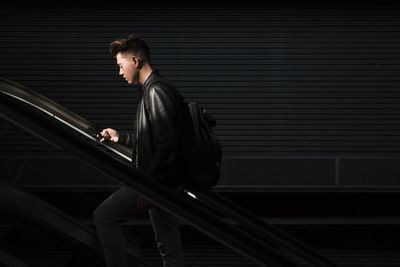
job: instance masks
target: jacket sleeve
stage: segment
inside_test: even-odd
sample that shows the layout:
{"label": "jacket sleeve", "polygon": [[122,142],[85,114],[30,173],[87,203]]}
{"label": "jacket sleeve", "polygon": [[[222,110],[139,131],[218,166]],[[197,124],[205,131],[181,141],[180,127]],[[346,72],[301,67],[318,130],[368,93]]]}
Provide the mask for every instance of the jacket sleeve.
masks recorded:
{"label": "jacket sleeve", "polygon": [[131,147],[133,147],[134,141],[134,133],[130,132],[120,131],[117,133],[119,134],[118,143]]}
{"label": "jacket sleeve", "polygon": [[149,88],[149,92],[148,111],[150,120],[153,146],[153,159],[150,166],[150,175],[157,180],[162,180],[169,172],[173,172],[176,167],[177,159],[179,155],[179,133],[181,129],[180,124],[180,119],[179,104],[177,96],[170,89],[161,87],[163,85],[155,85]]}

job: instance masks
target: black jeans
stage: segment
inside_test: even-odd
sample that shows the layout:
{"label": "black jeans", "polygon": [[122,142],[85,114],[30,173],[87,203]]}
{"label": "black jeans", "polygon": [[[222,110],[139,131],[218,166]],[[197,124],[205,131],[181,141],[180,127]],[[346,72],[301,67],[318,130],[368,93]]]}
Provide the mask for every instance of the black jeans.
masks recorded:
{"label": "black jeans", "polygon": [[152,224],[156,243],[162,258],[164,267],[178,267],[185,266],[178,219],[155,205],[146,205],[146,202],[134,190],[127,187],[121,187],[96,208],[93,214],[94,223],[104,252],[107,267],[128,267],[126,241],[122,229],[121,223],[136,216],[142,214],[148,210]]}

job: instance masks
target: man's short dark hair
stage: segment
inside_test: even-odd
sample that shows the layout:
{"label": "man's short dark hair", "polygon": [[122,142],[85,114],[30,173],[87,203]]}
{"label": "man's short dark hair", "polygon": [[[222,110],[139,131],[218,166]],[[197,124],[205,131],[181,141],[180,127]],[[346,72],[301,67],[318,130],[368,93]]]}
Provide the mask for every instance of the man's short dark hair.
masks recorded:
{"label": "man's short dark hair", "polygon": [[132,34],[127,37],[117,39],[114,41],[110,43],[110,52],[115,58],[118,53],[122,53],[131,52],[141,60],[144,62],[150,62],[150,51],[148,46],[145,41],[141,38],[133,34]]}

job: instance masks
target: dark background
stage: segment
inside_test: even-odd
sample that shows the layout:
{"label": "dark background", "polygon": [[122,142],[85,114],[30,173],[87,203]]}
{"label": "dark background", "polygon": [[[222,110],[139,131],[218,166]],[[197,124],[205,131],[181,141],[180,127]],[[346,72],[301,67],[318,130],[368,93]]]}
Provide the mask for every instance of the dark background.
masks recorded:
{"label": "dark background", "polygon": [[[151,49],[153,66],[172,81],[188,101],[197,101],[204,105],[217,120],[216,132],[223,147],[223,171],[220,187],[227,188],[316,188],[396,188],[400,185],[399,142],[400,95],[399,88],[400,10],[392,4],[367,1],[363,5],[349,4],[324,4],[320,1],[288,2],[259,7],[230,7],[166,8],[136,7],[132,5],[114,7],[82,5],[73,2],[62,7],[56,7],[44,2],[37,5],[9,5],[0,11],[0,75],[37,91],[97,124],[122,130],[132,130],[136,106],[135,88],[126,84],[119,76],[115,61],[108,51],[108,44],[115,39],[133,33],[145,38]],[[5,179],[15,179],[24,186],[71,187],[113,186],[114,182],[97,174],[67,152],[53,147],[1,119],[0,155]]]}
{"label": "dark background", "polygon": [[[183,6],[154,3],[116,2],[112,3],[66,2],[6,2],[0,9],[0,76],[17,82],[44,95],[97,124],[122,130],[132,130],[137,103],[135,89],[118,76],[118,68],[108,50],[109,43],[115,39],[134,33],[144,38],[150,46],[153,66],[175,84],[186,100],[200,102],[217,120],[216,132],[223,147],[223,170],[221,180],[215,191],[241,205],[265,220],[347,266],[400,266],[400,218],[398,210],[400,183],[400,10],[395,1],[282,1],[265,4],[251,1],[227,3],[186,2]],[[30,192],[92,226],[91,211],[120,185],[113,178],[105,176],[68,152],[53,147],[0,118],[0,158],[1,180]],[[238,260],[233,254],[214,248],[214,243],[184,225],[183,234],[185,249],[196,246],[190,253],[195,266],[227,266],[226,259]],[[44,236],[23,226],[20,231],[3,240],[37,245]],[[125,226],[139,231],[148,246],[154,248],[149,239],[151,228],[147,219],[129,221]],[[49,250],[53,243],[48,242],[44,250]],[[199,251],[196,245],[205,244]]]}

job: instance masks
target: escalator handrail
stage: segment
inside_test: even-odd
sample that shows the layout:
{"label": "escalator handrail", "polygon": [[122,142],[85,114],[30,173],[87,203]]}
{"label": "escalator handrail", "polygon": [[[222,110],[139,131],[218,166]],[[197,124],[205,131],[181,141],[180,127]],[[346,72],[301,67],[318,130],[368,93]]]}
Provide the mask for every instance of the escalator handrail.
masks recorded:
{"label": "escalator handrail", "polygon": [[[53,144],[61,147],[75,154],[92,166],[135,190],[140,193],[146,198],[167,211],[184,220],[202,232],[206,234],[252,260],[262,265],[273,266],[297,266],[299,265],[283,255],[278,251],[271,249],[266,245],[260,244],[259,240],[252,238],[236,231],[234,226],[230,225],[211,212],[203,208],[190,197],[173,194],[167,189],[152,180],[145,179],[143,174],[133,169],[125,162],[119,160],[102,150],[97,146],[84,142],[76,134],[72,134],[64,129],[59,125],[55,123],[49,123],[49,118],[45,118],[27,110],[26,103],[22,103],[19,99],[11,98],[6,94],[0,94],[0,100],[2,104],[0,107],[1,116],[26,130],[31,133]],[[0,81],[0,89],[3,87]]]}

